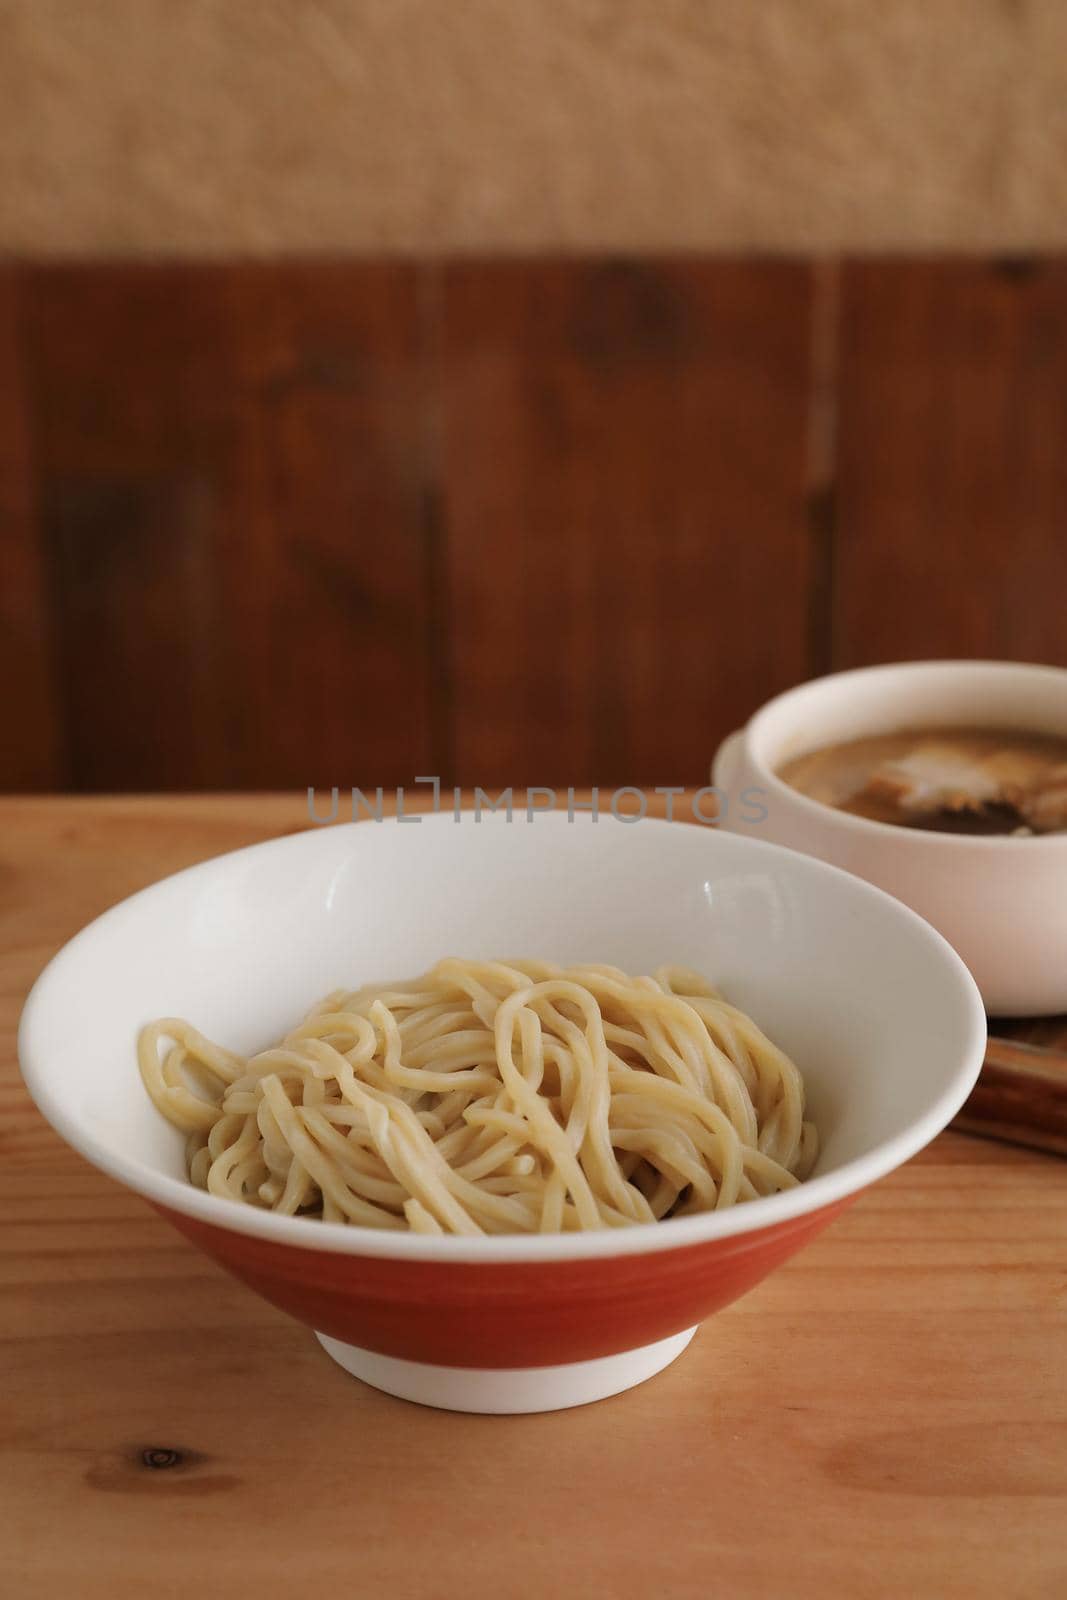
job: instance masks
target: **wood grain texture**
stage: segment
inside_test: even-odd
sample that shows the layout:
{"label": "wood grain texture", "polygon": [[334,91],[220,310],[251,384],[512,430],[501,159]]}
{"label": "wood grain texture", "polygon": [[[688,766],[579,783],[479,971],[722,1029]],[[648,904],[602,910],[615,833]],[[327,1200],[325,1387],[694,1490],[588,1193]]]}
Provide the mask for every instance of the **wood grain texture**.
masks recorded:
{"label": "wood grain texture", "polygon": [[1058,1023],[1057,1037],[1042,1045],[1024,1042],[1028,1024],[1015,1028],[1016,1037],[1006,1036],[1005,1024],[997,1025],[988,1042],[981,1077],[954,1124],[964,1130],[1067,1156],[1067,1018],[1039,1020]]}
{"label": "wood grain texture", "polygon": [[640,262],[555,260],[408,265],[350,262],[5,268],[0,289],[2,680],[13,708],[0,751],[0,788],[61,787],[95,791],[409,783],[422,771],[472,785],[699,782],[718,740],[771,694],[817,671],[885,659],[963,654],[1067,662],[1060,603],[1067,573],[1062,507],[1067,503],[1067,264],[1061,261],[805,263],[663,259]]}
{"label": "wood grain texture", "polygon": [[22,347],[22,300],[18,275],[12,266],[0,265],[0,690],[4,703],[4,728],[0,748],[0,788],[11,791],[60,788],[66,783],[65,723],[54,656],[54,624],[41,531],[35,512],[30,433]]}
{"label": "wood grain texture", "polygon": [[23,274],[24,344],[39,514],[50,567],[56,634],[66,714],[70,786],[75,789],[121,789],[141,786],[149,773],[161,787],[196,788],[227,772],[225,662],[220,647],[225,626],[215,582],[214,552],[227,518],[225,467],[232,447],[233,385],[224,305],[196,271],[118,267],[102,272],[76,268],[36,269]]}
{"label": "wood grain texture", "polygon": [[698,782],[717,741],[769,695],[806,674],[810,554],[804,506],[810,279],[806,268],[782,263],[575,263],[456,264],[445,269],[442,317],[442,497],[447,540],[457,781],[650,783]]}
{"label": "wood grain texture", "polygon": [[302,1329],[223,1275],[136,1200],[70,1153],[30,1108],[14,1066],[14,1026],[26,987],[56,945],[107,903],[178,866],[306,823],[301,796],[0,801],[0,1151],[1,1328],[9,1377],[0,1441],[5,1520],[0,1576],[26,1600],[104,1600],[133,1591],[179,1600],[217,1574],[237,1574],[249,1592],[333,1593],[356,1583],[361,1596],[519,1600],[546,1593],[611,1600],[656,1593],[692,1600],[720,1592],[744,1600],[825,1600],[829,1593],[869,1600],[1000,1600],[1007,1594],[1054,1600],[1067,1570],[1067,1374],[1061,1355],[1066,1334],[1067,1163],[950,1133],[859,1200],[818,1242],[705,1327],[681,1362],[633,1393],[574,1412],[508,1419],[445,1415],[393,1400],[348,1379]]}
{"label": "wood grain texture", "polygon": [[41,516],[51,560],[71,751],[71,783],[76,789],[187,788],[329,781],[400,782],[419,766],[429,743],[424,532],[420,459],[420,366],[414,271],[353,265],[343,267],[38,269],[27,274],[25,333]]}
{"label": "wood grain texture", "polygon": [[423,416],[426,386],[415,268],[384,264],[318,263],[230,269],[228,290],[235,342],[237,438],[234,446],[232,520],[220,547],[220,583],[226,620],[227,670],[235,712],[239,785],[257,788],[318,782],[375,786],[407,783],[433,760],[429,649],[430,583]]}
{"label": "wood grain texture", "polygon": [[839,484],[833,660],[839,666],[921,657],[976,656],[1067,663],[1063,602],[1067,573],[1064,509],[1067,502],[1067,268],[1061,263],[885,262],[849,263],[843,277],[839,401]]}

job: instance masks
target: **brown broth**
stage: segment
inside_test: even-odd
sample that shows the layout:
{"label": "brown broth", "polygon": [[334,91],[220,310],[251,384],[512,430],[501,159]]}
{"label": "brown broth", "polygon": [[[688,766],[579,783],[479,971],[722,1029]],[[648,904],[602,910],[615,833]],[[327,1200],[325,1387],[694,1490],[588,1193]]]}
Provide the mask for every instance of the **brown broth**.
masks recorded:
{"label": "brown broth", "polygon": [[799,792],[819,802],[867,819],[900,826],[970,834],[1029,835],[1067,830],[1067,736],[1044,735],[1017,729],[958,727],[908,729],[832,744],[789,760],[778,769],[778,776]]}

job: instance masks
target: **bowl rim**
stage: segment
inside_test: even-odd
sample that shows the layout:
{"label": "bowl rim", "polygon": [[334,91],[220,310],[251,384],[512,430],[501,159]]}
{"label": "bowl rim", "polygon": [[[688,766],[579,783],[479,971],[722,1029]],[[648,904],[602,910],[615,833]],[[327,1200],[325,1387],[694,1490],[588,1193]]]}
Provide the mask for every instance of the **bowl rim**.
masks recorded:
{"label": "bowl rim", "polygon": [[[986,1040],[986,1016],[976,983],[959,955],[934,928],[902,902],[845,870],[770,842],[723,833],[731,848],[792,864],[799,858],[814,875],[845,881],[849,892],[907,924],[943,968],[946,982],[954,983],[967,1015],[958,1061],[941,1093],[899,1133],[844,1163],[789,1190],[724,1209],[652,1225],[561,1234],[433,1235],[397,1232],[277,1214],[218,1197],[104,1145],[51,1089],[46,1063],[36,1041],[39,1019],[48,1007],[50,989],[83,944],[91,941],[105,924],[175,881],[210,877],[223,863],[268,852],[297,852],[324,833],[350,833],[353,828],[400,826],[394,817],[379,822],[357,821],[282,835],[214,856],[157,880],[105,910],[62,945],[39,974],[25,1002],[18,1029],[18,1056],[24,1082],[38,1110],[63,1139],[90,1163],[154,1205],[200,1223],[281,1246],[334,1254],[432,1263],[535,1264],[635,1256],[736,1238],[793,1223],[840,1203],[907,1161],[941,1132],[966,1100],[981,1070]],[[536,813],[536,826],[592,826],[595,818],[548,811]],[[642,826],[658,830],[699,829],[697,824],[643,817]],[[451,811],[422,816],[429,825],[454,826]],[[484,814],[479,826],[511,826],[501,814]],[[136,1067],[135,1041],[131,1040],[131,1083],[143,1090]],[[703,834],[712,846],[719,830],[707,824]],[[607,816],[596,825],[633,825]],[[533,826],[534,819],[516,818],[518,825]]]}
{"label": "bowl rim", "polygon": [[963,669],[984,671],[990,675],[1006,673],[1060,681],[1067,695],[1067,669],[1048,664],[1000,661],[983,658],[953,658],[913,661],[876,663],[826,674],[789,687],[761,705],[739,732],[745,740],[745,757],[778,802],[794,806],[798,813],[841,831],[918,851],[976,849],[987,853],[1024,848],[1029,859],[1039,850],[1043,857],[1067,853],[1067,831],[1019,837],[1008,834],[957,834],[902,826],[856,815],[808,796],[781,778],[776,770],[757,753],[755,743],[770,717],[794,699],[800,700],[829,686],[878,675],[938,676]]}

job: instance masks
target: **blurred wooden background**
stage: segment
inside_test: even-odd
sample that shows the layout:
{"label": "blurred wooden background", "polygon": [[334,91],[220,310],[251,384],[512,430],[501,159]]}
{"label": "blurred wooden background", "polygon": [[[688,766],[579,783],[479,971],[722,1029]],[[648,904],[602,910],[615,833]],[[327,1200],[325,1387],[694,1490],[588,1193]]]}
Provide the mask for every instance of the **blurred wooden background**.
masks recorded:
{"label": "blurred wooden background", "polygon": [[816,672],[884,659],[963,654],[1067,662],[1067,265],[1052,258],[823,261],[683,257],[619,260],[12,265],[0,269],[0,666],[7,702],[0,788],[116,790],[396,785],[428,772],[465,783],[699,783],[717,741],[772,693]]}

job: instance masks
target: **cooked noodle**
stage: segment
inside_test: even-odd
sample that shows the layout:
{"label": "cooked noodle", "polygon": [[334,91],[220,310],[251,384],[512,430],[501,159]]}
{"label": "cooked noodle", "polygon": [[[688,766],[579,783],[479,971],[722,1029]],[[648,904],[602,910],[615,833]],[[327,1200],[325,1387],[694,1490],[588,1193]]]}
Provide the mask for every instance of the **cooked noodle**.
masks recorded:
{"label": "cooked noodle", "polygon": [[332,993],[278,1045],[246,1059],[210,1042],[184,1021],[166,1018],[142,1029],[138,1064],[158,1110],[186,1134],[190,1180],[216,1195],[286,1214],[379,1228],[460,1234],[569,1231],[623,1226],[718,1209],[788,1188],[809,1174],[817,1153],[816,1129],[804,1119],[804,1085],[798,1069],[755,1025],[692,972],[670,966],[636,979],[609,965],[562,968],[533,960],[480,963],[448,958],[414,981]]}

